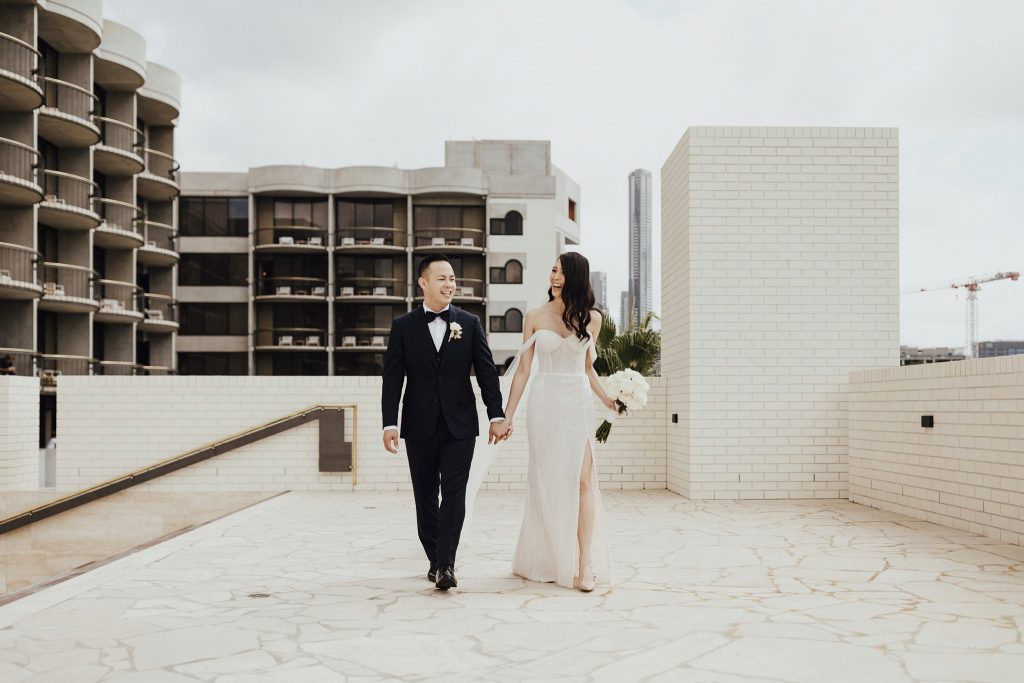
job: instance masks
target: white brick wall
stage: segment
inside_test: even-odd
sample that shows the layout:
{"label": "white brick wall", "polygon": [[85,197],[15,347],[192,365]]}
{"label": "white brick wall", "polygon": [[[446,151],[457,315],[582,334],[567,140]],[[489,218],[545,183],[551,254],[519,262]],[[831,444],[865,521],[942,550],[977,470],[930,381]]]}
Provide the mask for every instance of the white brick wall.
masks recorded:
{"label": "white brick wall", "polygon": [[[849,424],[850,456],[850,499],[859,503],[1018,544],[1024,543],[1024,356],[1010,356],[851,373]],[[921,415],[934,415],[934,428],[921,428]]]}
{"label": "white brick wall", "polygon": [[[372,377],[65,377],[60,380],[58,406],[60,442],[57,471],[59,490],[78,489],[152,463],[318,403],[358,404],[358,441],[356,447],[356,490],[405,490],[410,488],[404,445],[398,456],[387,453],[381,444],[380,378]],[[351,474],[322,474],[317,471],[318,426],[312,422],[146,484],[152,490],[256,490],[311,489],[353,490]],[[608,443],[598,447],[596,455],[603,488],[665,488],[664,392],[661,378],[653,378],[648,407],[641,415],[617,422]],[[528,456],[524,413],[520,411],[515,438],[500,446],[485,488],[522,489]],[[506,397],[510,379],[502,379]],[[351,417],[345,433],[351,437]]]}
{"label": "white brick wall", "polygon": [[39,379],[34,377],[0,376],[0,490],[28,490],[37,488],[39,479]]}
{"label": "white brick wall", "polygon": [[688,130],[663,167],[664,373],[669,377],[667,413],[679,413],[679,424],[668,424],[668,476],[670,488],[692,498],[844,497],[847,492],[846,392],[849,371],[898,365],[898,131],[888,128],[695,127]]}

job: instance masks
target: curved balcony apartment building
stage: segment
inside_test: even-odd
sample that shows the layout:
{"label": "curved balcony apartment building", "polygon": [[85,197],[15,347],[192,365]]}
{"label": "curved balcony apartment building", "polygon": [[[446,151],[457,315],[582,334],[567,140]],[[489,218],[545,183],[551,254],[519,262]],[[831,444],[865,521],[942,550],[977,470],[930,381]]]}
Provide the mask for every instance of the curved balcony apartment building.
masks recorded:
{"label": "curved balcony apartment building", "polygon": [[174,131],[180,108],[180,78],[167,68],[147,61],[145,40],[130,28],[102,19],[100,0],[37,0],[33,2],[0,2],[0,356],[12,355],[18,374],[40,374],[45,394],[62,374],[162,374],[175,372],[176,294],[178,166],[174,158]]}
{"label": "curved balcony apartment building", "polygon": [[443,253],[451,260],[457,277],[456,304],[481,318],[498,365],[511,358],[521,343],[525,310],[547,300],[548,276],[554,258],[579,240],[579,186],[551,163],[548,141],[448,141],[444,167],[407,170],[383,167],[318,168],[305,166],[271,166],[252,168],[246,173],[182,173],[179,298],[182,326],[177,339],[180,371],[184,374],[324,375],[379,375],[392,319],[422,303],[416,267],[426,254]]}

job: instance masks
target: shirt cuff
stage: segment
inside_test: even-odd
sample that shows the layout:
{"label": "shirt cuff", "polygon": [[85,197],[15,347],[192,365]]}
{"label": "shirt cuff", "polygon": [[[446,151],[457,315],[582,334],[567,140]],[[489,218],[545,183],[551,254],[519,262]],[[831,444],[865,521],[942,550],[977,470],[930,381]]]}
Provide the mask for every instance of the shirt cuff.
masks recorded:
{"label": "shirt cuff", "polygon": [[492,423],[500,422],[504,422],[506,418],[502,417],[499,417],[495,418],[491,418],[490,421]]}
{"label": "shirt cuff", "polygon": [[389,430],[398,430],[398,426],[396,425],[389,425],[391,426],[386,426],[383,431],[385,432]]}

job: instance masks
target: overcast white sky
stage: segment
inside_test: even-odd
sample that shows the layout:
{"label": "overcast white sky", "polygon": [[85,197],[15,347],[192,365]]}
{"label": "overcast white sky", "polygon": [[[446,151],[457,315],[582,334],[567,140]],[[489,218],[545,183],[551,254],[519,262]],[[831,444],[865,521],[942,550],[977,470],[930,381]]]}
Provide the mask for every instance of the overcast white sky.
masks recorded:
{"label": "overcast white sky", "polygon": [[[651,169],[655,180],[655,243],[659,243],[660,167],[688,125],[776,125],[897,126],[900,130],[901,288],[926,286],[1000,270],[1024,270],[1024,222],[1021,218],[1024,145],[1024,2],[862,1],[484,0],[104,0],[104,16],[138,30],[147,40],[149,59],[175,69],[183,78],[183,109],[178,136],[178,157],[186,170],[240,170],[264,164],[301,163],[329,167],[360,164],[396,165],[407,168],[442,165],[445,139],[511,138],[552,140],[553,162],[582,184],[583,251],[595,269],[609,272],[609,297],[614,303],[627,281],[627,174],[635,168]],[[902,296],[902,344],[963,346],[964,297],[950,291]],[[984,285],[980,298],[980,339],[1024,339],[1024,281]]]}

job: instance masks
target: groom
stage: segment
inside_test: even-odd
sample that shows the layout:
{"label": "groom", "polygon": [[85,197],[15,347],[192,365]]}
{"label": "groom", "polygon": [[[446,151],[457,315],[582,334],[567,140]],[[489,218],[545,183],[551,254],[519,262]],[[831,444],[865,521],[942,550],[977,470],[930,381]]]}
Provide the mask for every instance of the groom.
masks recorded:
{"label": "groom", "polygon": [[[383,444],[390,453],[397,453],[399,436],[405,440],[414,493],[419,538],[430,562],[428,577],[440,591],[458,586],[454,570],[456,552],[465,516],[465,494],[476,438],[479,433],[475,396],[470,383],[470,368],[474,371],[491,422],[488,443],[496,443],[506,436],[498,376],[479,318],[450,304],[456,287],[454,269],[444,255],[430,255],[420,261],[418,283],[424,294],[424,304],[394,319],[384,357],[382,390]],[[404,377],[407,381],[402,402],[401,435],[397,428],[399,403]]]}

